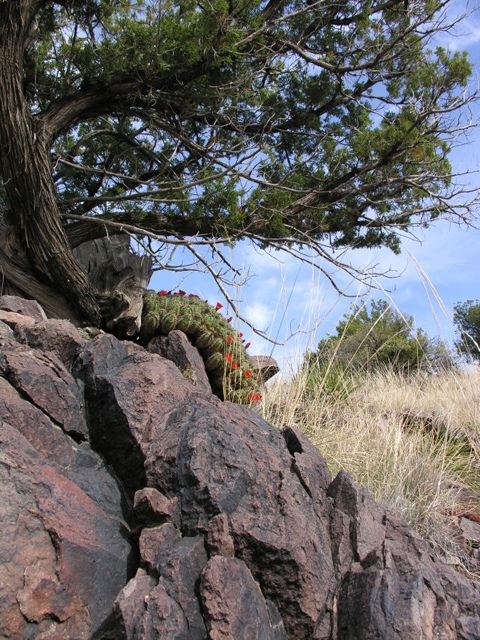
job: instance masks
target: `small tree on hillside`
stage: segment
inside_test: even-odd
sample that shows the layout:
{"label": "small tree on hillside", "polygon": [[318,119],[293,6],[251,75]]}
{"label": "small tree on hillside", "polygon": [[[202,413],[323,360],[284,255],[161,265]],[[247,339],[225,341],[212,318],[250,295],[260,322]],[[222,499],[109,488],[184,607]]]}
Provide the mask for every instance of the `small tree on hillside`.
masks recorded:
{"label": "small tree on hillside", "polygon": [[467,357],[467,359],[480,362],[480,301],[469,300],[462,303],[457,303],[454,307],[454,321],[460,338],[454,343],[458,352]]}
{"label": "small tree on hillside", "polygon": [[431,338],[421,329],[413,329],[413,318],[393,310],[385,300],[371,301],[370,307],[355,305],[338,324],[333,335],[320,341],[317,351],[311,358],[323,368],[330,366],[343,371],[369,371],[388,366],[399,372],[411,372],[422,369],[431,371],[453,366],[453,357],[442,341],[436,338]]}
{"label": "small tree on hillside", "polygon": [[[158,256],[166,268],[174,267],[164,247],[185,246],[199,266],[220,280],[230,267],[220,245],[246,238],[261,247],[283,248],[301,259],[316,257],[320,269],[326,258],[336,269],[340,264],[327,248],[387,246],[398,252],[401,233],[442,216],[468,222],[472,211],[453,178],[447,154],[468,126],[462,119],[462,108],[473,99],[466,89],[471,69],[465,54],[437,48],[431,39],[449,27],[444,0],[368,0],[305,2],[274,0],[212,0],[208,2],[139,0],[0,0],[0,165],[11,226],[8,242],[0,237],[0,265],[7,280],[19,272],[11,261],[23,251],[32,276],[62,294],[83,320],[99,325],[109,310],[71,252],[83,241],[113,233],[132,234],[144,240],[147,253],[157,249],[146,244],[152,239],[162,242]],[[33,296],[42,289],[24,277],[22,284]],[[217,267],[205,259],[204,247],[211,247]]]}

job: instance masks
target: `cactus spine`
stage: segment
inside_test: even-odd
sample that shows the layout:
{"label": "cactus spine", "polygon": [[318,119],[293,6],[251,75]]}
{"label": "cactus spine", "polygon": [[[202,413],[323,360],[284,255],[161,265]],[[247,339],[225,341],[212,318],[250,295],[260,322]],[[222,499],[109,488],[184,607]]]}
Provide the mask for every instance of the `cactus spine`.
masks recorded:
{"label": "cactus spine", "polygon": [[252,365],[241,340],[241,336],[218,311],[221,305],[217,305],[217,311],[205,301],[195,296],[185,296],[184,292],[174,293],[163,291],[159,293],[149,289],[145,294],[140,333],[140,340],[147,342],[156,335],[166,335],[175,328],[184,332],[201,353],[214,391],[231,401],[244,404],[261,399],[260,394],[256,392],[259,382],[256,375],[252,370]]}

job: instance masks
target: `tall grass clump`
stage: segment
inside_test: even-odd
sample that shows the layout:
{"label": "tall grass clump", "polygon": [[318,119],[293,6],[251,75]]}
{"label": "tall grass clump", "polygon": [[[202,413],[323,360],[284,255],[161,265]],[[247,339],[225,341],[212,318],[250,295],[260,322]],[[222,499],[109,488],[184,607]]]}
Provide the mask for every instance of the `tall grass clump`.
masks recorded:
{"label": "tall grass clump", "polygon": [[303,366],[295,376],[287,380],[279,380],[267,386],[262,407],[264,418],[277,426],[294,425],[305,433],[325,457],[333,475],[342,468],[352,475],[355,481],[367,487],[376,500],[451,557],[461,557],[462,549],[454,527],[455,515],[480,513],[480,370],[462,371],[454,368],[434,373],[416,372],[410,375],[385,366],[374,371],[347,371],[337,367],[333,361],[328,367]]}

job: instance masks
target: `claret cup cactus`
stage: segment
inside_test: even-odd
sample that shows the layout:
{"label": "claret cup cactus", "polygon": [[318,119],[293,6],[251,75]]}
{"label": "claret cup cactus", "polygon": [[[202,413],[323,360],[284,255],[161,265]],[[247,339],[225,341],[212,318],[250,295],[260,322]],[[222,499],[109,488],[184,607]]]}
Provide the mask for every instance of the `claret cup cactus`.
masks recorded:
{"label": "claret cup cactus", "polygon": [[252,364],[246,352],[242,339],[242,334],[237,332],[229,323],[219,312],[222,307],[219,302],[216,309],[194,294],[186,296],[184,291],[173,293],[165,291],[156,292],[152,290],[145,292],[140,337],[143,342],[147,342],[156,335],[166,335],[174,329],[184,332],[198,349],[203,357],[213,390],[222,397],[233,402],[245,404],[260,400],[261,396],[257,391],[259,382],[252,368]]}

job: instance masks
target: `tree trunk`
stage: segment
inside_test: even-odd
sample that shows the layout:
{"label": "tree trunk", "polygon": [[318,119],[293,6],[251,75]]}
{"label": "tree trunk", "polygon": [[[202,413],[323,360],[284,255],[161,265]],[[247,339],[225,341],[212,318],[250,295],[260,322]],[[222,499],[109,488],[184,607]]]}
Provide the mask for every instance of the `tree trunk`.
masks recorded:
{"label": "tree trunk", "polygon": [[85,271],[98,293],[105,329],[110,331],[120,338],[127,338],[137,335],[140,329],[144,294],[152,275],[153,260],[149,257],[138,255],[130,250],[130,237],[125,235],[117,235],[102,238],[83,243],[74,250],[74,255]]}
{"label": "tree trunk", "polygon": [[9,223],[6,210],[0,202],[0,295],[8,294],[37,300],[44,310],[49,318],[58,318],[67,319],[79,326],[81,322],[78,316],[58,289],[39,281],[24,251],[17,241],[15,231]]}
{"label": "tree trunk", "polygon": [[30,12],[35,3],[27,0],[17,0],[0,4],[0,124],[0,165],[6,193],[12,213],[12,221],[17,235],[39,279],[59,289],[77,312],[91,324],[98,326],[101,320],[100,309],[95,296],[95,292],[85,273],[74,258],[61,224],[50,162],[50,136],[40,120],[36,121],[30,113],[23,93],[22,82],[22,62],[24,42],[31,18]]}

